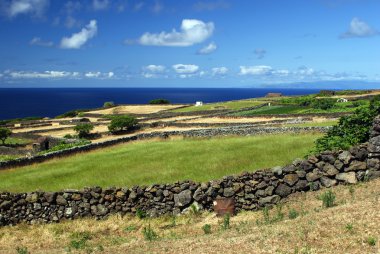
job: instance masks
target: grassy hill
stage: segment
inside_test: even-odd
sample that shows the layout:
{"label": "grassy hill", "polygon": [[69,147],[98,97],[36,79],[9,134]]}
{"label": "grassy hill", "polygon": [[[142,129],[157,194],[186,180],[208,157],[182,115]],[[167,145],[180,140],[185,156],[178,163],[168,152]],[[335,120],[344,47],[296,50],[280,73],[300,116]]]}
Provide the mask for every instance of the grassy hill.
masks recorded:
{"label": "grassy hill", "polygon": [[[379,208],[380,186],[380,179],[352,186],[339,186],[331,189],[336,196],[335,205],[330,208],[323,208],[320,197],[327,189],[316,192],[300,193],[266,213],[262,211],[252,212],[243,212],[230,219],[229,227],[225,227],[224,218],[217,218],[213,213],[208,213],[183,215],[179,217],[163,217],[152,219],[139,219],[133,216],[112,216],[106,220],[82,219],[55,224],[6,227],[0,228],[0,246],[3,253],[22,253],[78,253],[251,253],[310,254],[319,253],[323,254],[364,253],[380,253],[380,228],[377,224],[380,220]],[[206,235],[203,229],[206,225],[210,225],[210,233]]]}
{"label": "grassy hill", "polygon": [[181,139],[166,141],[147,141],[124,144],[85,153],[77,154],[69,157],[56,159],[30,166],[8,170],[0,171],[0,189],[14,192],[29,191],[40,189],[47,191],[98,185],[105,187],[110,186],[127,186],[156,183],[168,183],[188,179],[196,181],[206,181],[237,173],[287,164],[295,158],[305,156],[311,149],[316,139],[323,134],[317,133],[303,133],[299,134],[285,134],[242,137],[217,137],[210,139]]}

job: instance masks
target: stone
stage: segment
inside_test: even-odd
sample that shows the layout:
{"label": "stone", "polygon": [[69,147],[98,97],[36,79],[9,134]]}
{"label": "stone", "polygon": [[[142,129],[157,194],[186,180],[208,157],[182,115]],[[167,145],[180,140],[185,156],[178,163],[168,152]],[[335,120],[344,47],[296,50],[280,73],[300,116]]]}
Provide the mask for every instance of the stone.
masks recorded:
{"label": "stone", "polygon": [[117,191],[116,194],[116,198],[119,199],[124,199],[126,195],[123,191]]}
{"label": "stone", "polygon": [[308,162],[312,163],[313,164],[317,163],[319,161],[318,158],[314,155],[312,155],[308,157]]}
{"label": "stone", "polygon": [[195,200],[191,205],[182,211],[182,214],[188,214],[200,212],[202,209],[203,211],[203,206],[197,202]]}
{"label": "stone", "polygon": [[313,182],[317,180],[321,177],[321,174],[316,170],[312,171],[314,172],[310,172],[306,174],[306,180],[309,182]]}
{"label": "stone", "polygon": [[292,173],[296,171],[296,169],[294,165],[289,165],[287,167],[286,165],[283,169],[283,172],[286,173]]}
{"label": "stone", "polygon": [[292,163],[293,166],[296,167],[300,166],[301,163],[305,161],[299,158],[296,158]]}
{"label": "stone", "polygon": [[341,160],[336,160],[334,164],[334,167],[338,169],[338,170],[342,170],[344,165],[343,162],[339,161]]}
{"label": "stone", "polygon": [[233,188],[225,188],[223,194],[225,197],[230,197],[234,195],[235,194]]}
{"label": "stone", "polygon": [[204,195],[201,187],[197,189],[195,190],[197,191],[195,191],[193,196],[194,200],[199,201],[204,197]]}
{"label": "stone", "polygon": [[346,165],[348,165],[353,158],[353,157],[349,151],[344,151],[338,155],[338,159]]}
{"label": "stone", "polygon": [[291,195],[292,189],[290,187],[285,184],[281,184],[276,188],[275,192],[276,194],[282,196],[280,197],[285,197],[289,195],[290,193]]}
{"label": "stone", "polygon": [[367,165],[368,169],[370,169],[379,170],[380,168],[380,161],[379,159],[371,158],[367,160]]}
{"label": "stone", "polygon": [[352,161],[349,166],[349,167],[344,169],[345,172],[353,171],[366,170],[367,168],[367,164],[365,162],[357,161]]}
{"label": "stone", "polygon": [[260,198],[258,202],[260,206],[264,206],[268,204],[276,204],[280,201],[281,197],[277,195],[272,195],[274,196],[263,197],[265,198]]}
{"label": "stone", "polygon": [[266,196],[268,196],[272,195],[275,188],[272,186],[268,186],[265,190],[264,192]]}
{"label": "stone", "polygon": [[73,209],[70,207],[69,207],[65,209],[65,216],[70,217],[73,215]]}
{"label": "stone", "polygon": [[300,163],[299,167],[304,171],[309,171],[313,169],[313,164],[312,164],[305,160],[306,161],[302,161],[302,163]]}
{"label": "stone", "polygon": [[57,205],[63,205],[63,206],[67,205],[67,201],[62,195],[58,195],[56,198],[56,201]]}
{"label": "stone", "polygon": [[4,202],[0,203],[0,210],[5,210],[9,209],[12,205],[12,202],[10,201],[2,201]]}
{"label": "stone", "polygon": [[57,195],[57,193],[51,192],[45,192],[43,196],[44,196],[44,197],[48,203],[53,203]]}
{"label": "stone", "polygon": [[290,186],[293,186],[299,179],[298,175],[296,174],[289,174],[285,175],[283,179],[285,183],[286,183]]}
{"label": "stone", "polygon": [[98,216],[104,216],[108,213],[108,209],[103,205],[99,204],[96,207],[96,213],[94,213]]}
{"label": "stone", "polygon": [[36,193],[29,193],[26,198],[25,200],[30,203],[34,203],[38,201],[38,194]]}
{"label": "stone", "polygon": [[331,179],[327,177],[323,176],[320,179],[320,181],[323,186],[328,188],[336,185],[337,183],[338,182],[334,179]]}
{"label": "stone", "polygon": [[332,165],[328,163],[323,167],[323,171],[326,175],[330,176],[334,176],[340,172]]}
{"label": "stone", "polygon": [[317,168],[322,169],[325,167],[326,163],[327,162],[321,161],[315,164],[317,167]]}
{"label": "stone", "polygon": [[297,174],[299,178],[305,178],[306,176],[306,172],[301,170],[297,170],[296,173]]}
{"label": "stone", "polygon": [[304,180],[299,180],[296,184],[294,188],[295,188],[295,190],[299,191],[303,191],[307,189],[308,189],[308,181]]}
{"label": "stone", "polygon": [[78,193],[74,193],[71,197],[72,200],[77,201],[81,200],[82,198],[80,194]]}
{"label": "stone", "polygon": [[129,199],[133,200],[132,201],[136,199],[137,197],[137,193],[134,191],[132,191],[129,196]]}
{"label": "stone", "polygon": [[370,170],[368,170],[366,176],[367,174],[367,179],[370,180],[372,180],[380,177],[380,171]]}
{"label": "stone", "polygon": [[192,194],[190,190],[185,190],[179,193],[180,194],[175,194],[174,197],[175,206],[178,207],[182,207],[187,205],[191,203],[192,199]]}
{"label": "stone", "polygon": [[349,184],[356,184],[357,182],[357,181],[356,177],[355,172],[349,172],[347,173],[338,173],[340,174],[336,175],[336,179],[340,181],[342,181]]}
{"label": "stone", "polygon": [[331,154],[322,154],[321,157],[322,161],[332,164],[334,164],[335,160],[335,157]]}
{"label": "stone", "polygon": [[380,153],[380,136],[376,136],[376,137],[371,138],[369,141],[368,151],[371,153]]}
{"label": "stone", "polygon": [[281,166],[277,166],[273,168],[272,167],[272,172],[277,176],[281,176],[283,171],[282,172],[282,167]]}

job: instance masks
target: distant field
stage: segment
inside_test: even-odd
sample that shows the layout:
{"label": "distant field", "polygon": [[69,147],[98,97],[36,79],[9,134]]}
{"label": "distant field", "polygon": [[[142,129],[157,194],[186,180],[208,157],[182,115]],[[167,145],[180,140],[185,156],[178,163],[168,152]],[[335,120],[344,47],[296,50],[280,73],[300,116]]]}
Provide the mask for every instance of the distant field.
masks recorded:
{"label": "distant field", "polygon": [[325,127],[337,125],[338,121],[339,120],[329,120],[331,121],[317,122],[310,122],[295,124],[286,124],[283,126],[288,127]]}
{"label": "distant field", "polygon": [[252,99],[253,100],[248,100],[230,101],[226,102],[214,103],[205,104],[202,106],[192,106],[173,110],[173,112],[189,112],[196,111],[215,110],[226,109],[235,110],[243,108],[251,107],[260,105],[266,103],[265,101],[259,101],[255,99],[254,100]]}
{"label": "distant field", "polygon": [[55,159],[47,162],[0,172],[0,190],[16,191],[53,190],[99,185],[104,187],[109,186],[127,186],[156,183],[168,183],[186,179],[198,181],[206,181],[237,173],[287,164],[297,157],[303,157],[313,146],[313,141],[322,135],[318,133],[303,133],[301,134],[286,134],[243,137],[230,137],[206,139],[191,139],[164,141],[147,141],[125,144],[91,152],[79,154],[60,159]]}

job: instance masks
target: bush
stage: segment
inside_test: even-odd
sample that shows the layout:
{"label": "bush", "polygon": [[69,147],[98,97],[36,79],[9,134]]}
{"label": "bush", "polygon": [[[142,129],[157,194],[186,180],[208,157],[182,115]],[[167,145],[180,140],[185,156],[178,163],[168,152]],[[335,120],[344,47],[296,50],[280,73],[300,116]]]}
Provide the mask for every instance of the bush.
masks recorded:
{"label": "bush", "polygon": [[323,207],[325,208],[329,208],[334,206],[335,205],[335,201],[336,197],[334,193],[330,190],[328,191],[327,191],[320,196],[320,200],[321,199],[323,203]]}
{"label": "bush", "polygon": [[3,145],[5,145],[5,142],[8,137],[12,134],[12,131],[11,130],[7,128],[1,127],[0,130],[0,140],[1,140]]}
{"label": "bush", "polygon": [[292,210],[289,210],[289,216],[288,214],[289,219],[294,219],[298,217],[299,216],[298,212],[294,209],[290,209]]}
{"label": "bush", "polygon": [[79,109],[77,110],[72,110],[64,113],[55,117],[56,118],[71,118],[76,117],[80,115],[84,116],[83,115],[83,112],[88,111],[88,109]]}
{"label": "bush", "polygon": [[329,99],[325,98],[327,99],[316,99],[312,101],[311,106],[312,107],[316,109],[329,110],[327,109],[333,108],[336,102],[334,99]]}
{"label": "bush", "polygon": [[148,103],[151,104],[170,104],[170,101],[166,99],[155,99],[153,100],[152,100]]}
{"label": "bush", "polygon": [[207,224],[206,224],[202,226],[202,228],[205,234],[211,234],[211,225]]}
{"label": "bush", "polygon": [[90,133],[90,131],[94,129],[94,125],[89,123],[80,123],[75,126],[74,129],[78,134],[79,138],[83,138],[88,136]]}
{"label": "bush", "polygon": [[108,127],[108,128],[111,133],[116,133],[125,130],[129,130],[133,128],[137,123],[137,119],[131,116],[125,115],[123,116],[117,116],[113,117],[109,126]]}
{"label": "bush", "polygon": [[374,118],[380,113],[380,96],[376,96],[370,102],[369,106],[363,107],[358,108],[353,115],[341,117],[338,124],[328,131],[325,136],[316,140],[316,145],[315,152],[320,152],[328,150],[332,150],[347,149],[354,145],[361,143],[368,142],[370,135],[370,130],[372,126]]}
{"label": "bush", "polygon": [[114,102],[110,101],[109,102],[105,102],[103,105],[104,108],[110,108],[115,106]]}

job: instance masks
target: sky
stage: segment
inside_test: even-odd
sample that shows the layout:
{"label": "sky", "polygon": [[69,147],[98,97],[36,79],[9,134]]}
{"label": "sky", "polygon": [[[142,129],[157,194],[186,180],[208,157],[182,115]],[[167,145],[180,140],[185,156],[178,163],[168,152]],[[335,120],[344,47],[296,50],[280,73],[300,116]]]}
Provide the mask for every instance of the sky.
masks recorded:
{"label": "sky", "polygon": [[232,87],[260,87],[349,88],[380,88],[380,0],[194,0],[85,0],[79,1],[27,0],[0,0],[0,87]]}

